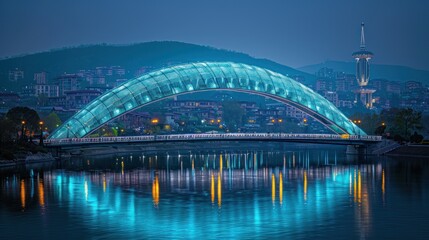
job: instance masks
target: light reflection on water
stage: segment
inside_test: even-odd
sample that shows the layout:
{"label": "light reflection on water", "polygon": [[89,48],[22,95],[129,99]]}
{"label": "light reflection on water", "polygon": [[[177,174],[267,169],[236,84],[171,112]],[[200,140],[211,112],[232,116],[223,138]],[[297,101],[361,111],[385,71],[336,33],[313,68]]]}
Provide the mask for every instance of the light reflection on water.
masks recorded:
{"label": "light reflection on water", "polygon": [[[13,174],[4,174],[1,178],[1,219],[0,231],[7,236],[59,238],[65,234],[72,238],[182,238],[278,238],[282,237],[303,238],[374,238],[407,236],[403,232],[391,226],[406,227],[423,236],[429,236],[424,220],[429,216],[427,203],[429,178],[428,162],[423,160],[405,161],[375,159],[361,161],[347,158],[338,151],[302,151],[268,152],[260,151],[171,154],[167,153],[130,155],[103,158],[91,157],[63,162],[62,169],[50,170],[31,170]],[[24,232],[19,229],[30,229]]]}

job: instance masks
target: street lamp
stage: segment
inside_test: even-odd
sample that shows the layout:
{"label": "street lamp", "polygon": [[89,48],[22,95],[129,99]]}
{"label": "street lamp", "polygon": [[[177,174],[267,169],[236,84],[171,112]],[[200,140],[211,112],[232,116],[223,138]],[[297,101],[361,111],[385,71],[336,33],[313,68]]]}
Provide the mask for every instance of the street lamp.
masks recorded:
{"label": "street lamp", "polygon": [[44,122],[42,121],[39,122],[40,128],[40,138],[39,145],[42,146],[43,146],[43,126]]}
{"label": "street lamp", "polygon": [[22,126],[21,131],[21,137],[20,135],[21,141],[24,139],[24,133],[26,121],[24,120],[21,121]]}

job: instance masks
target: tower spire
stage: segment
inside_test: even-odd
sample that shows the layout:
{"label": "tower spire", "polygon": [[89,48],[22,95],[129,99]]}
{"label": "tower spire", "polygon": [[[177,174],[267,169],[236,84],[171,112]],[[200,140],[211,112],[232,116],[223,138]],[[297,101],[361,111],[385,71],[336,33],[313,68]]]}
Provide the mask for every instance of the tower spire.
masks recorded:
{"label": "tower spire", "polygon": [[364,31],[364,22],[361,23],[361,32],[360,51],[354,52],[352,56],[356,59],[356,77],[359,88],[353,91],[356,93],[355,103],[357,103],[359,97],[364,106],[370,109],[374,108],[373,107],[373,98],[372,94],[377,90],[366,88],[368,84],[370,76],[370,69],[369,60],[373,57],[373,53],[366,50]]}
{"label": "tower spire", "polygon": [[361,50],[365,50],[366,48],[365,42],[364,27],[364,22],[362,22],[361,25],[361,35],[360,48]]}

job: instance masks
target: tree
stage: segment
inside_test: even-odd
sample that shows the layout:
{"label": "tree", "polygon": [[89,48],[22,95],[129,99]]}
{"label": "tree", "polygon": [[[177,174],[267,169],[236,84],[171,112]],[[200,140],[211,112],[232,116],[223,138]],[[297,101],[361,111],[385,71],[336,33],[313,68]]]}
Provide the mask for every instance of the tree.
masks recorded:
{"label": "tree", "polygon": [[54,111],[49,114],[49,115],[44,118],[44,123],[46,128],[47,126],[48,131],[52,132],[54,130],[60,125],[62,124],[62,122],[61,120],[55,112]]}
{"label": "tree", "polygon": [[227,101],[229,102],[223,102],[223,119],[226,124],[230,130],[235,131],[237,127],[241,125],[243,117],[245,114],[245,110],[241,108],[240,104],[237,102]]}
{"label": "tree", "polygon": [[423,135],[417,134],[417,132],[414,132],[414,134],[410,136],[410,142],[415,143],[420,143],[422,142],[424,138]]}
{"label": "tree", "polygon": [[402,135],[407,141],[409,138],[410,132],[417,130],[422,128],[421,122],[422,114],[421,112],[417,112],[410,108],[406,108],[408,109],[402,109],[398,111],[395,117],[394,124],[394,128],[397,132],[397,134]]}
{"label": "tree", "polygon": [[3,118],[1,118],[0,121],[0,143],[6,143],[12,141],[17,135],[15,129],[15,125],[11,120]]}
{"label": "tree", "polygon": [[37,112],[33,109],[26,107],[14,107],[8,111],[5,118],[13,122],[15,130],[21,129],[22,121],[25,121],[25,128],[31,131],[38,131],[39,129],[39,124],[40,118]]}
{"label": "tree", "polygon": [[376,128],[374,133],[376,134],[374,135],[379,135],[379,136],[383,135],[386,129],[386,126],[384,125],[380,125],[382,126],[379,126]]}
{"label": "tree", "polygon": [[379,115],[375,113],[356,113],[351,116],[352,121],[363,130],[367,133],[370,134],[380,130],[380,129],[377,128],[381,125],[381,120]]}

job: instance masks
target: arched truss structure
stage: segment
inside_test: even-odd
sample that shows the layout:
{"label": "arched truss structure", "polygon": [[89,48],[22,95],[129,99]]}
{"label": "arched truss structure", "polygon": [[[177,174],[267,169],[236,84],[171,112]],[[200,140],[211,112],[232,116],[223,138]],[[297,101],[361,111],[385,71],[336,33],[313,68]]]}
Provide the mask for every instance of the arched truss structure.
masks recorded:
{"label": "arched truss structure", "polygon": [[295,107],[310,115],[337,134],[367,135],[330,102],[312,90],[298,82],[278,73],[258,67],[239,63],[225,62],[199,62],[164,68],[151,72],[130,80],[98,97],[84,107],[56,130],[49,138],[57,139],[70,137],[81,138],[86,136],[106,123],[124,114],[146,105],[172,96],[189,93],[203,91],[222,90],[244,92],[268,97]]}

